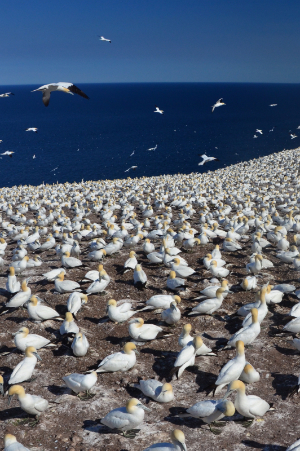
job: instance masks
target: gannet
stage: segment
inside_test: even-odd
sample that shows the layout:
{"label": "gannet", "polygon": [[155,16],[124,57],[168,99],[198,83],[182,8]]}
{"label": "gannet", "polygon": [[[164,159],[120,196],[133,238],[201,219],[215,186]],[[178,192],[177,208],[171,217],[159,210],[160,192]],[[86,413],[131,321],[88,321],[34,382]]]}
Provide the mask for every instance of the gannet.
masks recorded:
{"label": "gannet", "polygon": [[249,383],[253,383],[259,381],[260,379],[260,375],[249,362],[246,362],[246,364],[243,370],[243,371],[239,377],[240,380],[249,384]]}
{"label": "gannet", "polygon": [[155,151],[157,149],[158,145],[156,143],[155,147],[147,149],[145,150],[150,151]]}
{"label": "gannet", "polygon": [[147,276],[145,272],[143,270],[140,264],[137,264],[135,268],[133,276],[134,282],[134,286],[140,290],[144,289],[147,283]]}
{"label": "gannet", "polygon": [[33,127],[25,129],[25,131],[31,131],[37,133],[38,128]]}
{"label": "gannet", "polygon": [[262,130],[256,129],[256,133],[258,133],[263,134]]}
{"label": "gannet", "polygon": [[150,409],[144,406],[137,398],[132,398],[127,402],[126,407],[117,408],[108,413],[105,417],[100,420],[101,423],[106,426],[110,429],[117,429],[123,431],[123,435],[125,435],[124,432],[129,431],[134,429],[142,423],[144,419],[144,411],[150,411]]}
{"label": "gannet", "polygon": [[73,353],[76,357],[80,357],[85,356],[87,352],[89,347],[89,343],[86,337],[83,333],[78,332],[75,336],[74,338],[71,346]]}
{"label": "gannet", "polygon": [[204,154],[201,155],[199,154],[202,158],[203,160],[197,164],[200,165],[204,165],[209,162],[212,161],[221,161],[217,158],[213,157],[208,157]]}
{"label": "gannet", "polygon": [[216,297],[212,298],[208,298],[198,304],[196,307],[192,308],[192,311],[187,315],[193,315],[198,313],[201,314],[208,314],[210,315],[214,313],[217,309],[221,307],[224,298],[223,293],[225,293],[229,289],[225,288],[219,287],[216,291]]}
{"label": "gannet", "polygon": [[235,380],[239,378],[242,373],[246,363],[244,349],[244,343],[238,339],[236,342],[236,357],[235,357],[225,364],[225,365],[221,370],[217,379],[215,383],[216,387],[214,393],[216,394],[220,392],[224,386]]}
{"label": "gannet", "polygon": [[76,282],[69,280],[64,280],[65,271],[61,270],[61,272],[56,276],[54,280],[55,288],[58,293],[65,293],[70,292],[76,289],[80,288],[80,285]]}
{"label": "gannet", "polygon": [[104,292],[105,288],[107,287],[110,282],[110,278],[104,269],[99,272],[99,279],[97,279],[87,288],[86,292],[89,294]]}
{"label": "gannet", "polygon": [[38,300],[36,296],[31,296],[29,300],[26,304],[28,313],[31,319],[35,320],[36,321],[45,321],[51,319],[61,319],[58,313],[53,309],[52,308],[42,304],[40,299],[39,298]]}
{"label": "gannet", "polygon": [[64,382],[66,383],[67,387],[77,394],[81,392],[87,392],[87,395],[91,389],[96,384],[97,380],[97,372],[95,371],[90,372],[92,373],[86,374],[82,374],[74,373],[67,376],[63,377]]}
{"label": "gannet", "polygon": [[184,288],[185,286],[185,280],[181,278],[177,277],[175,271],[170,271],[169,276],[167,280],[167,288],[168,288],[173,291],[175,291],[179,289],[180,288]]}
{"label": "gannet", "polygon": [[73,317],[72,313],[68,312],[66,312],[65,317],[65,319],[62,324],[59,331],[60,331],[60,334],[63,335],[71,333],[77,334],[79,332],[79,328],[75,322],[73,318]]}
{"label": "gannet", "polygon": [[203,344],[201,337],[197,336],[193,340],[193,341],[188,343],[179,353],[174,364],[174,368],[170,371],[170,376],[177,375],[177,380],[181,376],[186,368],[194,365],[195,361],[195,357],[198,350]]}
{"label": "gannet", "polygon": [[259,397],[254,395],[245,395],[245,384],[241,381],[236,380],[236,381],[231,382],[223,399],[229,396],[233,391],[237,391],[236,399],[234,404],[236,409],[239,413],[245,417],[254,419],[258,416],[262,416],[270,409],[270,405],[265,401]]}
{"label": "gannet", "polygon": [[129,326],[129,335],[136,341],[142,341],[140,342],[148,341],[163,337],[165,334],[162,328],[158,326],[151,324],[144,324],[144,320],[141,318],[135,318],[130,321]]}
{"label": "gannet", "polygon": [[112,322],[119,323],[121,323],[127,320],[137,313],[136,311],[131,310],[132,306],[132,304],[128,302],[123,303],[119,305],[117,305],[117,303],[114,299],[110,299],[107,303],[107,313]]}
{"label": "gannet", "polygon": [[[260,291],[259,294],[259,298],[260,304],[257,308],[258,314],[258,321],[261,325],[261,323],[266,316],[268,312],[268,308],[267,306],[266,299],[267,287],[263,287]],[[252,314],[249,310],[249,312],[244,319],[242,324],[244,328],[248,326],[252,323]]]}
{"label": "gannet", "polygon": [[74,292],[69,295],[67,302],[67,310],[76,316],[78,312],[82,307],[83,305],[87,303],[88,298],[86,294],[81,293],[77,292]]}
{"label": "gannet", "polygon": [[154,379],[150,379],[146,380],[141,379],[138,384],[134,384],[133,386],[138,389],[142,391],[145,396],[149,397],[155,401],[162,403],[170,402],[174,399],[174,395],[172,385],[169,383],[162,383]]}
{"label": "gannet", "polygon": [[226,416],[233,416],[235,412],[234,404],[230,401],[222,400],[204,400],[206,401],[201,401],[186,409],[185,413],[178,415],[183,417],[189,416],[200,419],[205,423],[209,424],[218,420]]}
{"label": "gannet", "polygon": [[154,112],[156,113],[163,114],[164,114],[164,111],[159,108],[159,107],[155,105],[155,109],[156,108]]}
{"label": "gannet", "polygon": [[43,102],[46,107],[49,105],[50,97],[51,92],[55,91],[59,91],[64,92],[70,94],[77,94],[87,99],[89,99],[89,97],[82,91],[76,86],[74,84],[66,82],[60,82],[56,83],[52,83],[45,85],[42,86],[37,89],[32,91],[32,92],[39,91],[43,92]]}
{"label": "gannet", "polygon": [[15,95],[15,94],[11,92],[7,92],[7,93],[0,94],[0,96],[1,98],[8,97],[11,95]]}
{"label": "gannet", "polygon": [[212,107],[212,112],[214,112],[215,108],[219,107],[223,105],[227,105],[223,102],[223,98],[220,98]]}
{"label": "gannet", "polygon": [[111,43],[111,40],[107,39],[102,36],[98,36],[99,38],[99,40],[104,41]]}
{"label": "gannet", "polygon": [[33,346],[28,346],[25,351],[25,357],[15,368],[12,373],[8,382],[11,385],[17,384],[30,379],[33,373],[35,366],[37,362],[37,359],[42,360]]}
{"label": "gannet", "polygon": [[261,330],[260,325],[258,321],[258,311],[255,307],[251,309],[252,318],[252,322],[249,326],[245,327],[242,328],[231,337],[226,346],[227,347],[234,347],[237,341],[239,340],[243,341],[245,345],[251,344],[257,337],[260,333]]}
{"label": "gannet", "polygon": [[49,281],[54,281],[59,274],[62,273],[63,273],[65,276],[66,272],[64,268],[56,268],[58,269],[54,269],[42,275]]}
{"label": "gannet", "polygon": [[169,308],[172,301],[176,300],[176,302],[180,302],[181,300],[179,296],[175,295],[155,295],[150,298],[150,299],[146,301],[146,307],[140,310],[141,311],[146,310],[165,309]]}
{"label": "gannet", "polygon": [[[182,348],[184,347],[193,341],[193,337],[189,335],[191,331],[192,327],[190,324],[185,324],[183,327],[182,333],[180,335],[178,341],[179,346]],[[205,355],[211,355],[215,356],[216,354],[212,352],[212,350],[203,343],[202,344],[198,349],[196,353],[196,356]]]}
{"label": "gannet", "polygon": [[143,450],[144,451],[187,451],[187,448],[185,442],[185,438],[184,434],[181,430],[177,429],[176,429],[171,432],[171,443],[168,442],[156,443],[151,446],[150,446]]}
{"label": "gannet", "polygon": [[27,447],[23,446],[20,442],[18,442],[15,436],[11,434],[5,434],[4,439],[4,451],[30,451]]}
{"label": "gannet", "polygon": [[67,252],[64,252],[61,258],[61,264],[66,268],[75,268],[81,266],[82,264],[81,260],[78,259],[74,257],[70,257],[70,252],[66,251]]}
{"label": "gannet", "polygon": [[17,308],[23,306],[29,299],[31,295],[31,290],[27,285],[27,281],[23,279],[21,286],[21,291],[20,291],[13,296],[5,305],[4,309],[11,308]]}
{"label": "gannet", "polygon": [[17,395],[20,405],[21,409],[29,414],[34,415],[38,418],[48,407],[48,401],[40,396],[28,394],[26,394],[24,388],[19,385],[14,385],[9,388],[8,393],[8,405],[10,405],[13,395]]}
{"label": "gannet", "polygon": [[170,307],[167,309],[162,311],[161,316],[162,320],[166,322],[167,324],[172,325],[176,324],[180,319],[181,317],[181,313],[178,307],[177,306],[177,302],[178,301],[174,300],[170,303]]}
{"label": "gannet", "polygon": [[134,343],[130,342],[126,343],[122,352],[118,352],[113,354],[111,354],[104,358],[100,363],[96,371],[97,372],[115,372],[119,371],[124,372],[129,370],[135,365],[136,361],[136,354],[139,354]]}
{"label": "gannet", "polygon": [[36,334],[30,334],[28,328],[23,326],[18,331],[13,334],[14,338],[14,343],[17,348],[23,352],[25,351],[28,346],[32,346],[37,350],[48,345],[51,341],[46,338]]}
{"label": "gannet", "polygon": [[125,172],[127,172],[131,170],[131,169],[136,170],[138,166],[131,166],[131,167],[124,171]]}

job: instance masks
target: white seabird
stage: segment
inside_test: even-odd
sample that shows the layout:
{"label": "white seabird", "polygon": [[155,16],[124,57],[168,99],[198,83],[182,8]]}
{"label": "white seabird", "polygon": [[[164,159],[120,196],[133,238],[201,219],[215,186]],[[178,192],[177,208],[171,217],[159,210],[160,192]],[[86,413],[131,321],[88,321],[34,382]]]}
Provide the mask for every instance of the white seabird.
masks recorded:
{"label": "white seabird", "polygon": [[99,38],[99,40],[104,41],[111,43],[111,40],[107,39],[106,38],[102,36],[98,36]]}
{"label": "white seabird", "polygon": [[30,128],[25,129],[25,131],[31,131],[37,133],[38,128],[34,127],[30,127]]}
{"label": "white seabird", "polygon": [[124,171],[124,172],[128,172],[130,169],[137,170],[135,169],[139,166],[131,166],[131,167]]}
{"label": "white seabird", "polygon": [[153,112],[157,113],[164,114],[164,111],[159,108],[159,107],[155,105],[156,110]]}
{"label": "white seabird", "polygon": [[216,107],[219,107],[223,105],[227,105],[223,102],[223,98],[220,98],[212,107],[212,112],[214,111]]}
{"label": "white seabird", "polygon": [[82,91],[76,86],[74,84],[67,82],[60,82],[56,83],[52,83],[44,85],[31,92],[39,91],[43,92],[43,99],[42,99],[45,106],[49,106],[50,96],[51,92],[55,91],[59,91],[67,93],[73,95],[73,94],[77,94],[87,99],[89,99],[89,97]]}
{"label": "white seabird", "polygon": [[219,159],[214,157],[208,157],[204,154],[201,155],[199,154],[203,159],[200,163],[197,164],[199,165],[203,165],[211,161],[219,161]]}

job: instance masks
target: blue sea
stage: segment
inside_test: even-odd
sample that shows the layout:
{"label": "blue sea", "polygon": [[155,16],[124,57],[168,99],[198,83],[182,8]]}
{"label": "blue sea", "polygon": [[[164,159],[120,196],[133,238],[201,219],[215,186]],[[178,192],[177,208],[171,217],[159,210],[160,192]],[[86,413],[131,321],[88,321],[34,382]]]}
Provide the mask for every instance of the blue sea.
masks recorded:
{"label": "blue sea", "polygon": [[[300,143],[300,130],[296,130],[300,123],[300,85],[296,84],[172,83],[118,84],[75,84],[90,97],[90,99],[54,92],[47,108],[43,105],[41,92],[30,92],[40,85],[0,86],[0,93],[11,91],[16,95],[6,98],[0,98],[0,140],[0,154],[8,150],[15,152],[12,159],[4,155],[0,161],[0,185],[8,187],[21,184],[60,183],[87,180],[109,179],[207,171],[266,155],[286,149],[298,147]],[[202,153],[219,158],[220,161],[209,163],[203,167],[198,165]],[[219,98],[223,98],[226,105],[218,108],[212,114],[211,107]],[[38,133],[24,132],[27,127],[38,127]],[[164,115],[154,113],[156,104],[165,111]],[[264,132],[256,139],[252,138],[257,128]],[[132,165],[139,167],[134,171],[123,172]],[[299,132],[299,137],[291,140],[290,134]],[[156,151],[150,152],[146,150],[157,145]]]}

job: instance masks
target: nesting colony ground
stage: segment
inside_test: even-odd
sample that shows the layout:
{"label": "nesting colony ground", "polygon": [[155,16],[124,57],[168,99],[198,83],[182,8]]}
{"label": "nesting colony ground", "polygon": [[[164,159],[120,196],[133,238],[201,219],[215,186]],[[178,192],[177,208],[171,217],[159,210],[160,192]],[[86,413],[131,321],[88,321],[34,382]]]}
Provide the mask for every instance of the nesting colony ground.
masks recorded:
{"label": "nesting colony ground", "polygon": [[[166,404],[147,402],[151,412],[145,412],[145,419],[135,439],[126,438],[117,433],[101,433],[100,419],[113,409],[125,405],[130,397],[142,398],[139,391],[130,386],[141,378],[167,379],[180,348],[177,341],[184,324],[191,322],[193,335],[201,335],[205,343],[212,348],[220,348],[241,326],[241,319],[229,317],[242,305],[254,301],[254,292],[244,292],[239,285],[247,274],[246,265],[250,260],[253,232],[266,226],[268,219],[275,227],[278,216],[286,225],[291,217],[294,224],[298,222],[300,201],[298,173],[300,150],[295,149],[209,173],[99,182],[32,187],[22,187],[0,190],[0,207],[3,211],[1,231],[8,233],[7,221],[20,228],[20,224],[7,217],[5,211],[10,202],[14,215],[18,206],[24,203],[29,206],[24,223],[36,216],[37,211],[30,208],[37,204],[39,213],[44,206],[48,218],[50,208],[54,211],[59,226],[72,222],[75,215],[97,224],[107,232],[109,222],[103,218],[104,209],[113,211],[118,225],[127,213],[126,222],[133,218],[131,211],[136,213],[133,223],[146,221],[143,215],[144,205],[152,205],[154,212],[149,230],[142,226],[128,232],[134,234],[158,229],[158,220],[154,223],[153,216],[165,214],[164,219],[168,218],[166,207],[171,207],[171,222],[165,227],[161,221],[163,234],[175,234],[185,225],[185,234],[191,228],[196,229],[195,237],[199,235],[203,223],[217,222],[219,229],[226,230],[224,219],[249,218],[250,229],[240,241],[243,250],[236,252],[222,252],[222,237],[215,238],[205,245],[195,245],[191,252],[185,252],[181,242],[176,243],[189,265],[198,272],[186,281],[186,290],[179,292],[182,301],[179,307],[182,314],[181,320],[171,329],[161,322],[160,314],[145,311],[134,316],[141,316],[145,322],[160,324],[173,335],[167,338],[146,343],[138,347],[140,354],[134,369],[125,373],[98,374],[98,383],[92,390],[94,397],[83,402],[64,386],[63,377],[71,373],[83,373],[96,367],[105,356],[121,350],[125,342],[130,341],[127,322],[120,324],[105,321],[107,300],[131,299],[134,307],[159,293],[172,294],[165,285],[170,269],[163,265],[150,264],[142,249],[144,241],[140,239],[133,249],[148,278],[147,288],[140,292],[133,286],[133,272],[122,274],[121,270],[130,250],[123,246],[119,252],[103,260],[104,268],[111,279],[105,294],[89,295],[87,303],[78,314],[77,325],[89,340],[90,348],[86,356],[81,358],[73,357],[71,349],[63,345],[39,350],[43,361],[37,363],[34,373],[36,380],[21,384],[28,393],[39,395],[51,401],[50,408],[42,415],[38,424],[33,427],[26,421],[27,414],[19,408],[17,398],[8,408],[7,397],[1,398],[1,437],[7,432],[13,433],[22,444],[32,450],[72,450],[139,451],[157,442],[168,441],[171,430],[178,428],[184,432],[188,451],[211,450],[241,451],[246,450],[283,451],[300,437],[300,400],[298,396],[288,397],[290,389],[296,384],[299,373],[299,357],[291,341],[291,334],[282,333],[285,317],[298,300],[295,294],[285,294],[281,303],[269,306],[269,313],[263,322],[260,335],[246,351],[246,358],[260,374],[260,382],[247,386],[246,393],[260,396],[275,408],[246,428],[234,418],[228,418],[219,435],[215,435],[200,420],[175,417],[179,408],[188,407],[201,400],[210,399],[207,394],[224,364],[235,355],[235,349],[216,352],[217,356],[196,357],[196,367],[189,367],[180,379],[172,381],[175,400]],[[188,310],[199,302],[195,299],[213,276],[202,265],[202,258],[215,247],[218,242],[230,273],[227,279],[234,293],[228,295],[215,316],[187,316]],[[12,334],[22,326],[28,327],[31,332],[53,339],[59,336],[60,323],[56,321],[37,323],[30,320],[26,309],[21,308],[0,316],[1,358],[1,373],[7,381],[13,369],[24,356],[15,350]],[[46,282],[42,274],[61,265],[59,255],[52,249],[40,254],[43,264],[39,267],[26,269],[18,279],[30,277],[29,285],[33,294],[38,295],[64,316],[68,294],[54,293],[54,282]],[[278,250],[274,243],[263,250],[264,256],[274,263],[274,267],[260,270],[259,285],[287,283],[299,288],[299,275],[290,264],[281,262],[276,256]],[[81,259],[85,267],[67,269],[66,279],[81,281],[88,270],[97,268],[99,263],[89,261],[86,256],[93,238],[87,237],[80,241]],[[12,258],[12,250],[18,245],[8,236],[4,236],[7,243],[0,280],[0,300],[4,303],[12,296],[5,291],[8,268]],[[291,227],[286,238],[292,243],[297,233]],[[162,242],[162,235],[153,241],[158,252]],[[90,283],[83,283],[80,287],[84,293]],[[53,221],[47,225],[48,232],[53,232]],[[179,220],[182,214],[186,214],[186,224]],[[100,232],[99,236],[110,242],[110,238]],[[58,214],[65,215],[65,221],[59,221]],[[29,257],[34,253],[28,250]]]}

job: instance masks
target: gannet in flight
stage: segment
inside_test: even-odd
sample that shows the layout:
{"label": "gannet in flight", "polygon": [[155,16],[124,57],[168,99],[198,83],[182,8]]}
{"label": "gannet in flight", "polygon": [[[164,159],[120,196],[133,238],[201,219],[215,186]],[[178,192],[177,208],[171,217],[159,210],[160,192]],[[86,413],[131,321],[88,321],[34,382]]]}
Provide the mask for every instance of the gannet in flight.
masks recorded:
{"label": "gannet in flight", "polygon": [[24,131],[32,131],[36,133],[37,133],[38,128],[34,127],[30,127],[32,128],[28,128]]}
{"label": "gannet in flight", "polygon": [[7,155],[11,157],[13,156],[11,155],[15,152],[10,151],[6,151],[6,152],[0,154],[3,155]]}
{"label": "gannet in flight", "polygon": [[159,107],[155,105],[156,110],[153,112],[157,113],[164,114],[164,111],[159,108]]}
{"label": "gannet in flight", "polygon": [[254,138],[258,138],[258,137],[255,133],[253,137]]}
{"label": "gannet in flight", "polygon": [[197,164],[199,165],[203,165],[207,163],[208,162],[216,160],[214,161],[219,161],[217,158],[213,157],[208,157],[204,154],[201,155],[199,154],[203,159],[200,163]]}
{"label": "gannet in flight", "polygon": [[131,166],[130,168],[124,171],[124,172],[128,172],[130,169],[137,170],[135,169],[139,166]]}
{"label": "gannet in flight", "polygon": [[158,145],[156,143],[156,146],[152,148],[147,149],[147,151],[155,151],[157,149]]}
{"label": "gannet in flight", "polygon": [[50,99],[50,95],[52,91],[59,91],[64,92],[70,94],[77,94],[87,99],[89,99],[89,97],[76,86],[74,84],[66,82],[60,82],[56,83],[52,83],[45,85],[42,86],[37,89],[32,91],[33,92],[38,91],[42,91],[43,93],[43,99],[42,99],[45,106],[48,106],[49,104]]}
{"label": "gannet in flight", "polygon": [[14,95],[14,93],[10,92],[6,93],[0,94],[0,97],[9,97],[10,95]]}
{"label": "gannet in flight", "polygon": [[111,40],[107,39],[102,36],[98,36],[100,38],[98,39],[102,41],[106,41],[110,43],[111,43]]}
{"label": "gannet in flight", "polygon": [[135,151],[134,149],[133,151],[130,155],[130,157],[134,155]]}
{"label": "gannet in flight", "polygon": [[290,133],[291,139],[293,139],[297,138],[297,135]]}
{"label": "gannet in flight", "polygon": [[262,130],[256,129],[256,133],[258,133],[263,134]]}
{"label": "gannet in flight", "polygon": [[35,157],[37,156],[33,155],[33,159],[37,158]]}
{"label": "gannet in flight", "polygon": [[227,105],[223,102],[223,98],[220,98],[212,107],[212,113],[216,107],[219,107],[223,105]]}
{"label": "gannet in flight", "polygon": [[2,140],[0,140],[0,143],[4,141]]}
{"label": "gannet in flight", "polygon": [[277,106],[277,104],[271,104],[268,106],[273,107]]}

